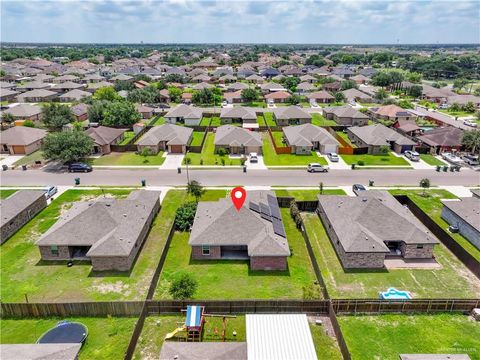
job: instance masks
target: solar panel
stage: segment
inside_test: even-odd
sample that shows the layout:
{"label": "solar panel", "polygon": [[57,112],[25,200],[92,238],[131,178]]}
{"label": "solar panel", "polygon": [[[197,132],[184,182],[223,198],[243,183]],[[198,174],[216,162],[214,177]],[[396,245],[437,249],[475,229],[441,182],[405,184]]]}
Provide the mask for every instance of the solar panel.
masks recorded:
{"label": "solar panel", "polygon": [[260,209],[259,205],[250,201],[249,204],[249,209],[254,211],[258,213],[260,213]]}
{"label": "solar panel", "polygon": [[283,223],[281,220],[274,218],[272,218],[273,229],[275,234],[280,235],[278,236],[286,237],[285,229],[284,228]]}
{"label": "solar panel", "polygon": [[271,214],[269,206],[268,206],[264,203],[261,202],[259,203],[260,207],[260,211],[262,214],[266,214],[266,215],[270,216]]}
{"label": "solar panel", "polygon": [[261,218],[262,218],[268,221],[272,221],[273,218],[269,215],[267,214],[261,213]]}
{"label": "solar panel", "polygon": [[279,208],[277,199],[273,196],[269,195],[267,195],[267,198],[271,214],[271,216],[281,220],[280,208],[279,210]]}

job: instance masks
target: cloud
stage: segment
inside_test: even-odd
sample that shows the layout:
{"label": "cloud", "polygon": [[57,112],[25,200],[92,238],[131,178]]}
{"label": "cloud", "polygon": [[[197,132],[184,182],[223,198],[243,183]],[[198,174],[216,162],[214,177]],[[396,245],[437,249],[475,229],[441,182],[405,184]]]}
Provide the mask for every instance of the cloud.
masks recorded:
{"label": "cloud", "polygon": [[480,21],[478,15],[480,11],[480,1],[430,0],[419,1],[353,0],[256,1],[238,0],[228,1],[196,0],[82,0],[1,0],[1,40],[24,42],[87,42],[91,43],[140,42],[162,43],[166,42],[187,43],[216,42],[287,43],[396,43],[397,39],[403,43],[480,43]]}

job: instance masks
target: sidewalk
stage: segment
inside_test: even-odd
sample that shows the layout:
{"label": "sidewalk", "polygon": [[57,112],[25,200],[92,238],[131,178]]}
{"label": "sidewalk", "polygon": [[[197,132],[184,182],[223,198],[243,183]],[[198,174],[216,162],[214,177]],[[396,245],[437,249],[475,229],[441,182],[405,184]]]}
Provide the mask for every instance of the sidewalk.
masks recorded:
{"label": "sidewalk", "polygon": [[23,155],[7,155],[2,154],[1,156],[4,157],[1,161],[0,159],[0,167],[4,165],[6,165],[9,167],[10,167],[17,161],[23,158],[25,156]]}

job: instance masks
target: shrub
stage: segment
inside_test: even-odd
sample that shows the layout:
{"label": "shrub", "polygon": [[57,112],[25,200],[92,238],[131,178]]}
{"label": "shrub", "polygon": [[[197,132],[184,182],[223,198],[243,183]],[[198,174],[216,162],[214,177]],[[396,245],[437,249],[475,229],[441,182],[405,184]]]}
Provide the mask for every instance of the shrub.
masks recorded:
{"label": "shrub", "polygon": [[365,166],[363,165],[365,164],[363,160],[359,160],[357,163],[357,165],[361,166]]}
{"label": "shrub", "polygon": [[187,156],[185,158],[185,164],[190,165],[191,163],[191,158]]}
{"label": "shrub", "polygon": [[203,165],[204,163],[203,159],[200,159],[200,165]]}
{"label": "shrub", "polygon": [[221,161],[222,166],[225,166],[225,160],[222,156]]}
{"label": "shrub", "polygon": [[198,286],[197,282],[190,274],[186,273],[181,273],[171,284],[169,290],[169,294],[175,299],[183,300],[192,298]]}
{"label": "shrub", "polygon": [[388,154],[390,149],[389,146],[385,145],[381,145],[383,146],[380,146],[379,151],[380,154]]}
{"label": "shrub", "polygon": [[26,120],[23,124],[23,126],[28,127],[34,128],[35,127],[35,123],[31,120]]}
{"label": "shrub", "polygon": [[222,148],[219,148],[217,151],[218,155],[221,157],[225,156],[227,153],[226,149]]}
{"label": "shrub", "polygon": [[320,299],[322,298],[321,289],[319,285],[315,284],[309,284],[309,285],[302,287],[303,296],[302,296],[304,300],[315,300]]}
{"label": "shrub", "polygon": [[197,205],[195,202],[190,202],[184,204],[177,209],[175,219],[175,229],[182,231],[189,231],[193,223],[196,211]]}

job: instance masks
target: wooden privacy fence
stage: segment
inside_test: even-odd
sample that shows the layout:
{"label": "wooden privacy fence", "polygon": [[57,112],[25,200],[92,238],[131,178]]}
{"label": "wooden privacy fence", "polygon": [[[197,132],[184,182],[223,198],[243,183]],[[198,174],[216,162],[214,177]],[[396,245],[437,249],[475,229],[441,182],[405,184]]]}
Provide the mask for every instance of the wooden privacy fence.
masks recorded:
{"label": "wooden privacy fence", "polygon": [[351,355],[350,353],[342,332],[335,312],[331,302],[329,302],[329,313],[328,311],[330,321],[332,325],[336,338],[338,344],[344,360],[351,360]]}
{"label": "wooden privacy fence", "polygon": [[[316,211],[316,210],[318,206],[318,200],[314,200],[310,201],[296,201],[297,206],[300,211],[304,211],[311,212]],[[290,207],[291,201],[292,201],[296,200],[292,197],[277,197],[277,200],[280,208],[286,208]]]}

